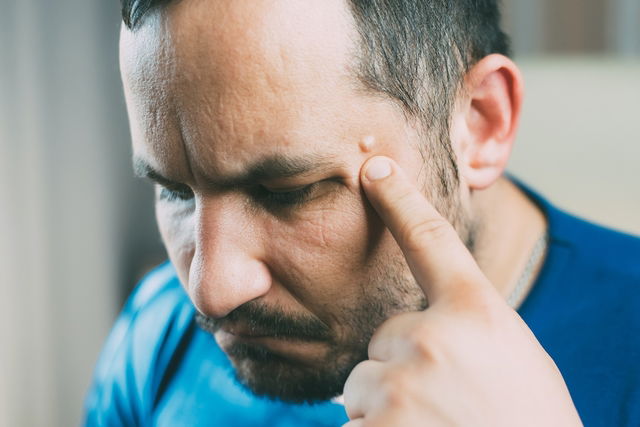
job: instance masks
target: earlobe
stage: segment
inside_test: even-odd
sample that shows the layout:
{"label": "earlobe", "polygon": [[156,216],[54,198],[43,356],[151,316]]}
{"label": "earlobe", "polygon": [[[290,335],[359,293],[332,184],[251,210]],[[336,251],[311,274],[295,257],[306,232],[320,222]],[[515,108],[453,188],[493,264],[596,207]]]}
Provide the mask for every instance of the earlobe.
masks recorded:
{"label": "earlobe", "polygon": [[516,134],[522,102],[522,77],[516,65],[509,59],[501,55],[489,55],[481,60],[469,71],[465,80],[465,93],[461,104],[458,108],[453,122],[456,129],[452,129],[452,135],[462,139],[456,143],[460,151],[458,155],[460,171],[470,188],[478,190],[486,188],[495,182],[504,172]]}

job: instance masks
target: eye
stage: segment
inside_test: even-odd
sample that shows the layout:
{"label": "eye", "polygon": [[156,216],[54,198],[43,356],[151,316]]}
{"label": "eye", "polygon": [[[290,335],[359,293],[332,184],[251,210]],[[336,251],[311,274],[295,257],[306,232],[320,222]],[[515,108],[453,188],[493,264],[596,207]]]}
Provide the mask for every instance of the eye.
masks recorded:
{"label": "eye", "polygon": [[299,188],[278,190],[270,189],[262,187],[256,192],[255,197],[261,202],[272,207],[291,207],[303,204],[310,199],[318,183],[314,183]]}
{"label": "eye", "polygon": [[192,191],[189,187],[185,186],[175,187],[171,188],[166,186],[160,186],[160,190],[158,194],[158,199],[169,202],[180,202],[189,201],[193,199],[194,195]]}

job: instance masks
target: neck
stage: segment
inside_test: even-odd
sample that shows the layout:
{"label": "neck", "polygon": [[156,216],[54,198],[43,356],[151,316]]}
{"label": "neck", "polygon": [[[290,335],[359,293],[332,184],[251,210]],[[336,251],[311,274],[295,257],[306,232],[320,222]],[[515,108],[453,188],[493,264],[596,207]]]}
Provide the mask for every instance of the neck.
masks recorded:
{"label": "neck", "polygon": [[[489,188],[473,193],[471,205],[479,226],[475,238],[474,255],[480,267],[505,299],[510,295],[526,267],[536,244],[547,228],[546,219],[541,211],[522,191],[506,178],[502,178]],[[535,265],[530,279],[521,298],[516,303],[516,307],[520,304],[534,283],[545,257],[541,257],[539,262]]]}

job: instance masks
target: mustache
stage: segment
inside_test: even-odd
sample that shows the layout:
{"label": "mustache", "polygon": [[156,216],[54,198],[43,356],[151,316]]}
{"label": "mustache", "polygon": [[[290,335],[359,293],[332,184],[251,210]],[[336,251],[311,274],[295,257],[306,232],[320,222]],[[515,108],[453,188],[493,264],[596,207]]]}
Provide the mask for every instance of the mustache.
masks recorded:
{"label": "mustache", "polygon": [[196,311],[196,323],[204,330],[213,334],[221,329],[232,330],[239,327],[253,335],[287,339],[294,339],[308,341],[328,341],[331,337],[331,330],[325,323],[315,317],[296,314],[289,314],[278,308],[268,308],[256,301],[250,301],[235,309],[222,318],[212,318]]}

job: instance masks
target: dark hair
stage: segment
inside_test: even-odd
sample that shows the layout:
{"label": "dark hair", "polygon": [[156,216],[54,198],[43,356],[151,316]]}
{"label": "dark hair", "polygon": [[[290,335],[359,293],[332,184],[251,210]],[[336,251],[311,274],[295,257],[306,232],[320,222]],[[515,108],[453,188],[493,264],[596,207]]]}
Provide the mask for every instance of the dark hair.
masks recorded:
{"label": "dark hair", "polygon": [[[482,58],[492,53],[508,55],[510,51],[508,38],[500,27],[499,0],[347,0],[360,36],[360,48],[355,69],[358,79],[368,89],[376,93],[382,93],[399,103],[408,117],[418,120],[428,143],[423,146],[423,152],[429,160],[429,169],[441,182],[441,196],[450,195],[458,181],[457,166],[449,139],[450,119],[457,93],[462,87],[463,78],[469,69]],[[131,29],[136,28],[147,13],[152,9],[176,0],[121,0],[123,21]]]}

